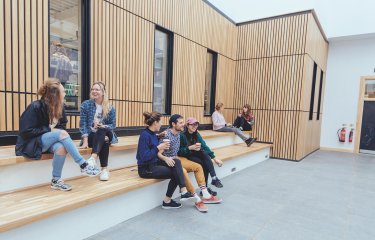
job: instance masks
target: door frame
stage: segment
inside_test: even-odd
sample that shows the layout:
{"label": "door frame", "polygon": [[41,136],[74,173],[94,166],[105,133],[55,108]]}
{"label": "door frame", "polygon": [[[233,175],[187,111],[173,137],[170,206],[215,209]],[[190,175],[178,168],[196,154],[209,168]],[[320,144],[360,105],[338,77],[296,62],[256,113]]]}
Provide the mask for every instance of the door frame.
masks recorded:
{"label": "door frame", "polygon": [[359,153],[360,142],[361,132],[363,113],[363,109],[364,101],[375,101],[375,98],[366,98],[364,97],[365,91],[365,84],[366,80],[375,80],[375,75],[371,76],[362,76],[360,79],[360,87],[358,101],[357,117],[355,129],[356,130],[354,140],[354,153]]}

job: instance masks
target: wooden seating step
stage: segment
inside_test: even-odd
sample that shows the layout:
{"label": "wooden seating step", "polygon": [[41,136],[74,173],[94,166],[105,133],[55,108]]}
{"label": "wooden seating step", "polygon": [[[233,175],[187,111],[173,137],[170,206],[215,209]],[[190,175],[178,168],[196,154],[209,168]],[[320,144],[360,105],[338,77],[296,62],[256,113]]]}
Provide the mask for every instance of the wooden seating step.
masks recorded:
{"label": "wooden seating step", "polygon": [[[4,146],[0,148],[0,166],[12,165],[13,164],[28,162],[35,161],[29,159],[22,156],[15,156],[15,150],[14,146]],[[139,135],[134,136],[119,137],[119,141],[117,144],[111,145],[110,151],[120,151],[125,150],[136,149],[138,143]],[[233,133],[226,133],[218,132],[210,130],[199,131],[202,137],[206,139],[211,138],[224,136],[233,135]],[[91,153],[91,147],[86,149],[78,149],[82,155],[86,155]],[[52,159],[52,154],[43,154],[41,160],[47,160]],[[79,145],[79,141],[75,141],[77,145]]]}
{"label": "wooden seating step", "polygon": [[[143,179],[138,176],[137,172],[137,168],[134,166],[111,171],[111,180],[107,182],[101,182],[96,179],[87,177],[82,177],[67,181],[73,188],[70,192],[64,192],[50,189],[50,187],[45,185],[4,194],[0,194],[0,233],[8,230],[64,212],[82,207],[123,193],[161,181],[152,179]],[[243,144],[239,144],[216,149],[215,152],[220,159],[225,160],[229,160],[236,157],[270,147],[272,146],[268,144],[254,143],[250,148]]]}

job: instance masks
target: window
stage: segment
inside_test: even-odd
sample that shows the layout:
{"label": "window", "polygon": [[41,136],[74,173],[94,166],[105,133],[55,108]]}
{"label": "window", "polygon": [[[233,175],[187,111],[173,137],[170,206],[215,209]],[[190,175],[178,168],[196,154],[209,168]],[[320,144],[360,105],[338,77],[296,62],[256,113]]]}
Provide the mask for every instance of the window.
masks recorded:
{"label": "window", "polygon": [[170,32],[161,28],[157,27],[155,30],[154,62],[154,75],[153,98],[153,111],[157,111],[163,114],[171,114],[172,81],[173,43],[173,33]]}
{"label": "window", "polygon": [[49,25],[50,29],[49,75],[50,77],[59,79],[63,86],[65,87],[66,95],[65,99],[66,109],[72,111],[79,111],[80,105],[82,99],[81,84],[81,31],[81,0],[72,0],[68,1],[64,0],[50,0],[50,21]]}
{"label": "window", "polygon": [[310,104],[309,116],[309,120],[312,120],[313,118],[314,103],[315,91],[316,80],[317,70],[317,64],[314,62],[313,74],[312,83],[311,95]]}
{"label": "window", "polygon": [[207,51],[206,66],[205,82],[204,101],[204,115],[210,115],[214,112],[215,102],[216,81],[217,59],[217,53],[209,50]]}
{"label": "window", "polygon": [[317,120],[321,119],[320,118],[321,101],[322,94],[323,80],[323,76],[324,74],[322,70],[321,69],[320,82],[319,90],[318,103],[317,116]]}
{"label": "window", "polygon": [[375,80],[367,80],[365,86],[365,98],[375,98]]}

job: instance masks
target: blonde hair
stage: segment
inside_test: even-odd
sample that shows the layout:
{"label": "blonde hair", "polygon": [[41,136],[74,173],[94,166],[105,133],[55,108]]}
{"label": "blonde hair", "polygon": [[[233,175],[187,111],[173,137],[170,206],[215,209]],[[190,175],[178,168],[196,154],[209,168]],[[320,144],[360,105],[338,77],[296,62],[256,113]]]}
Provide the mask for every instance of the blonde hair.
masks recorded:
{"label": "blonde hair", "polygon": [[41,100],[43,100],[47,106],[48,110],[49,122],[52,123],[54,118],[59,120],[62,116],[63,106],[63,101],[60,101],[61,97],[61,95],[60,86],[61,84],[59,80],[54,78],[49,78],[51,79],[46,80],[43,85],[39,88],[38,93],[41,97]]}
{"label": "blonde hair", "polygon": [[92,86],[97,85],[99,86],[103,94],[102,108],[103,114],[103,119],[105,119],[110,111],[111,111],[112,107],[113,106],[109,103],[108,94],[107,95],[105,84],[102,82],[94,82]]}
{"label": "blonde hair", "polygon": [[216,110],[220,110],[223,106],[224,104],[220,102],[218,102],[215,107]]}

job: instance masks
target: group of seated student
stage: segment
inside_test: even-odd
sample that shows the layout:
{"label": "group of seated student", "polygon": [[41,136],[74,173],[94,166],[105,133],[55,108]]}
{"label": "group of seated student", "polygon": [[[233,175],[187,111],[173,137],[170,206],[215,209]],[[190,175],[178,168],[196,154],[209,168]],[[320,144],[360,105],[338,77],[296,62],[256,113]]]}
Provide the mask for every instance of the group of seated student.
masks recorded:
{"label": "group of seated student", "polygon": [[[109,180],[108,161],[110,144],[118,143],[118,139],[114,131],[116,124],[116,110],[109,102],[105,86],[102,82],[95,82],[91,88],[91,98],[81,104],[80,118],[81,148],[92,148],[91,155],[86,161],[81,155],[66,130],[67,119],[64,107],[65,88],[57,79],[49,79],[42,85],[38,91],[40,99],[31,103],[22,114],[20,118],[20,128],[15,149],[17,156],[22,156],[32,159],[41,159],[42,153],[49,152],[53,153],[51,188],[64,191],[68,191],[73,188],[61,179],[63,166],[68,152],[80,168],[82,174],[90,176],[99,176],[100,180],[105,181]],[[220,167],[224,164],[207,145],[197,130],[199,125],[198,120],[190,116],[185,123],[182,116],[178,114],[172,115],[169,120],[169,127],[166,131],[159,133],[162,125],[161,114],[157,112],[143,112],[146,128],[141,132],[136,156],[138,168],[138,173],[141,178],[164,179],[170,179],[165,197],[161,208],[168,209],[180,208],[182,205],[171,198],[178,185],[182,196],[180,201],[190,200],[194,202],[197,209],[202,212],[208,212],[206,204],[220,203],[222,199],[217,196],[217,192],[212,190],[208,185],[208,176],[211,175],[211,185],[221,189],[223,185],[215,172],[214,163]],[[221,112],[223,104],[218,103],[212,117],[214,131],[233,132],[239,136],[250,146],[257,139],[246,137],[239,128],[234,128],[227,124]],[[243,130],[247,130],[241,124],[254,124],[254,118],[250,111],[250,107],[245,105],[241,114],[238,121]],[[200,190],[198,195],[189,177],[188,172],[193,172]],[[101,169],[95,164],[99,157]]]}
{"label": "group of seated student", "polygon": [[[22,114],[20,118],[20,128],[15,150],[17,156],[23,156],[32,159],[40,159],[44,152],[53,152],[51,188],[64,191],[68,191],[73,188],[64,182],[61,178],[63,166],[68,152],[80,167],[82,174],[90,176],[96,176],[100,174],[100,180],[105,181],[109,179],[109,173],[107,169],[109,152],[109,144],[117,142],[117,138],[114,132],[116,125],[116,113],[114,107],[109,104],[108,97],[104,84],[100,82],[93,83],[91,90],[91,99],[83,102],[81,106],[80,119],[80,130],[82,137],[81,145],[83,148],[92,147],[92,153],[90,158],[86,160],[82,157],[66,130],[67,118],[65,113],[64,104],[65,90],[62,84],[56,79],[49,79],[42,85],[38,91],[40,99],[31,103]],[[102,169],[100,170],[96,164],[96,159],[99,157]]]}
{"label": "group of seated student", "polygon": [[[172,115],[169,120],[169,128],[160,134],[158,134],[162,125],[161,114],[157,112],[144,112],[144,121],[147,126],[140,134],[136,158],[137,158],[139,176],[143,178],[164,179],[170,179],[168,186],[167,192],[162,204],[162,208],[167,209],[180,208],[181,204],[176,202],[171,198],[178,184],[180,188],[181,196],[181,201],[190,200],[194,202],[197,209],[202,212],[209,211],[205,204],[221,203],[222,199],[217,197],[217,193],[207,187],[208,173],[210,173],[212,178],[212,184],[218,187],[223,187],[222,183],[217,177],[211,159],[208,154],[214,154],[205,143],[201,137],[193,140],[190,136],[187,138],[186,134],[190,135],[189,130],[184,130],[184,120],[182,116],[178,114]],[[188,174],[189,172],[193,172],[196,180],[200,189],[200,196],[197,194]],[[195,125],[195,133],[198,122],[189,118],[187,122],[187,126]],[[187,158],[178,158],[178,156],[186,156]],[[203,152],[198,155],[194,152]],[[216,161],[223,164],[218,158]]]}
{"label": "group of seated student", "polygon": [[[257,139],[250,136],[246,136],[241,130],[251,130],[251,127],[254,123],[254,117],[248,104],[245,104],[242,111],[235,120],[234,125],[226,122],[222,112],[224,104],[220,102],[215,105],[215,111],[212,115],[213,130],[220,132],[234,132],[238,136],[246,143],[248,147],[252,145]],[[247,126],[250,125],[250,128]]]}

